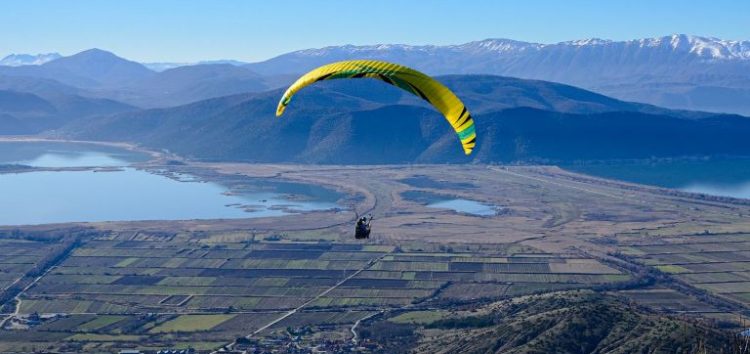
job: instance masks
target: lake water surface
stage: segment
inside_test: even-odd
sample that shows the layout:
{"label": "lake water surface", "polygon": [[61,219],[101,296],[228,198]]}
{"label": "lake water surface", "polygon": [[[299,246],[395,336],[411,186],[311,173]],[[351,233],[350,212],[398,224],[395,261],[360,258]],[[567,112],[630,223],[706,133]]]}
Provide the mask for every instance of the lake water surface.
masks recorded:
{"label": "lake water surface", "polygon": [[750,199],[750,158],[713,158],[706,159],[663,160],[598,164],[560,166],[569,170],[601,177],[676,189],[690,192],[729,197]]}
{"label": "lake water surface", "polygon": [[451,199],[443,200],[427,204],[426,207],[434,208],[451,209],[458,212],[481,216],[489,216],[496,215],[497,211],[495,207],[490,205],[471,200],[463,199],[457,198],[459,199]]}
{"label": "lake water surface", "polygon": [[18,164],[39,167],[110,167],[104,171],[89,170],[77,171],[41,171],[0,174],[0,225],[16,225],[54,223],[81,221],[91,222],[104,221],[213,219],[279,216],[301,211],[325,210],[337,207],[338,193],[318,186],[257,180],[257,188],[245,185],[241,193],[231,193],[229,188],[217,183],[205,182],[183,175],[176,179],[129,167],[133,163],[149,160],[147,155],[122,149],[91,144],[2,142],[0,146],[0,165]]}
{"label": "lake water surface", "polygon": [[498,207],[496,206],[472,200],[460,198],[450,197],[443,195],[422,191],[407,191],[401,194],[407,200],[423,204],[430,208],[449,209],[457,212],[480,216],[491,216],[496,215],[498,211]]}

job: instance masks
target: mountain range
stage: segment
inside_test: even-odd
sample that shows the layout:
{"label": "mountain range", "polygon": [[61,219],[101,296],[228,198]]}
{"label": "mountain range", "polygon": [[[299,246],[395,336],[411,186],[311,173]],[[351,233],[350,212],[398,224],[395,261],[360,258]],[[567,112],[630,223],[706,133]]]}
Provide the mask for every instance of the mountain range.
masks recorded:
{"label": "mountain range", "polygon": [[472,109],[479,137],[478,147],[472,156],[464,156],[455,135],[442,116],[415,97],[373,80],[344,80],[321,83],[298,94],[282,119],[274,118],[275,107],[282,89],[221,97],[170,108],[144,110],[79,120],[56,131],[55,135],[78,139],[133,142],[153,148],[164,149],[196,159],[256,162],[286,162],[340,164],[515,162],[553,163],[586,160],[630,159],[706,155],[750,155],[750,146],[746,138],[750,132],[750,118],[732,115],[670,110],[648,105],[621,101],[570,86],[547,82],[482,75],[453,75],[437,77],[461,97]]}
{"label": "mountain range", "polygon": [[615,41],[596,39],[577,40],[552,44],[529,43],[505,39],[490,39],[458,45],[438,46],[429,45],[421,46],[406,45],[338,46],[292,52],[259,63],[247,64],[248,68],[264,75],[301,72],[327,62],[357,58],[377,59],[401,63],[433,75],[454,74],[490,74],[551,81],[577,86],[624,100],[648,103],[670,108],[734,113],[750,115],[750,41],[732,41],[700,36],[674,35],[664,37],[624,41]]}
{"label": "mountain range", "polygon": [[73,94],[53,93],[38,95],[31,93],[6,90],[0,90],[0,135],[18,135],[35,134],[44,131],[58,128],[74,120],[135,110],[137,108],[114,100],[84,97]]}
{"label": "mountain range", "polygon": [[[613,41],[594,38],[549,44],[525,42],[508,39],[489,39],[457,45],[438,46],[434,45],[419,45],[385,44],[360,46],[348,45],[301,50],[281,55],[263,62],[248,64],[248,66],[266,74],[294,73],[307,70],[327,62],[358,57],[395,61],[419,68],[431,74],[481,73],[507,74],[513,72],[537,72],[532,75],[555,75],[561,78],[580,75],[565,70],[585,71],[589,77],[579,77],[580,83],[598,80],[594,74],[619,75],[618,71],[636,68],[642,73],[660,71],[671,65],[743,62],[750,61],[750,41],[732,41],[715,38],[678,34],[670,36],[624,41]],[[595,65],[597,69],[586,68],[584,65]],[[555,81],[553,77],[547,77],[547,81]],[[299,67],[290,64],[296,63]]]}
{"label": "mountain range", "polygon": [[[748,118],[730,114],[661,107],[648,103],[665,96],[687,100],[691,96],[674,94],[673,87],[693,87],[708,103],[722,107],[714,111],[738,111],[749,102],[736,99],[748,83],[749,43],[678,35],[654,39],[623,42],[588,40],[547,45],[504,40],[488,40],[453,46],[342,46],[293,52],[260,63],[246,64],[234,62],[179,66],[159,72],[96,48],[36,65],[0,66],[0,134],[44,134],[69,138],[126,141],[176,152],[199,159],[271,162],[347,163],[544,162],[717,155],[750,155]],[[463,157],[452,132],[434,109],[413,95],[372,80],[337,80],[318,84],[301,92],[283,120],[272,118],[280,92],[301,72],[325,62],[356,57],[366,57],[400,62],[435,74],[466,103],[476,120],[480,139],[475,155]],[[515,76],[550,77],[556,81],[576,81],[582,86],[629,87],[636,94],[651,95],[636,103],[570,85],[535,79],[478,74],[484,72],[509,72]]]}
{"label": "mountain range", "polygon": [[226,64],[237,66],[240,66],[248,64],[247,62],[226,59],[224,60],[209,60],[194,62],[159,62],[143,63],[147,68],[154,71],[159,72],[180,67],[198,65]]}
{"label": "mountain range", "polygon": [[[558,82],[583,88],[622,100],[647,103],[670,108],[750,115],[750,41],[735,41],[681,34],[661,37],[624,41],[589,39],[547,44],[523,42],[505,39],[491,39],[447,46],[386,44],[363,46],[346,45],[296,51],[260,62],[247,64],[239,61],[223,60],[186,65],[179,63],[152,63],[145,65],[117,57],[111,53],[96,49],[34,65],[0,66],[0,76],[46,79],[74,87],[84,96],[113,99],[144,108],[172,106],[234,93],[255,92],[281,87],[291,82],[295,76],[321,64],[339,60],[359,58],[379,59],[401,63],[433,75],[460,74],[487,74]],[[153,82],[163,83],[164,89],[154,96]],[[212,72],[216,77],[207,77],[206,72]]]}
{"label": "mountain range", "polygon": [[45,54],[38,54],[34,55],[28,54],[12,54],[8,55],[0,60],[0,66],[11,66],[34,65],[40,65],[50,61],[58,59],[63,56],[58,53],[47,53]]}
{"label": "mountain range", "polygon": [[121,58],[110,52],[98,49],[91,49],[71,56],[65,57],[38,65],[10,66],[0,66],[0,89],[13,90],[38,94],[51,91],[71,93],[86,97],[115,100],[143,108],[173,106],[220,96],[245,92],[254,92],[269,89],[266,79],[248,69],[233,64],[206,64],[183,66],[158,72],[149,69],[142,64]]}

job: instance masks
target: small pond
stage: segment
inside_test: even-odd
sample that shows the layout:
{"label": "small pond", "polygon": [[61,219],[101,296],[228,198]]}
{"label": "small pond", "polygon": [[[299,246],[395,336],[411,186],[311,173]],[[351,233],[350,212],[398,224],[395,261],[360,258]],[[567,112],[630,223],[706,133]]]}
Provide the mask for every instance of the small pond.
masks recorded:
{"label": "small pond", "polygon": [[434,193],[419,191],[408,191],[401,194],[405,199],[422,204],[430,208],[449,209],[461,213],[479,216],[493,216],[497,214],[498,210],[497,206],[476,201],[467,199],[451,197]]}

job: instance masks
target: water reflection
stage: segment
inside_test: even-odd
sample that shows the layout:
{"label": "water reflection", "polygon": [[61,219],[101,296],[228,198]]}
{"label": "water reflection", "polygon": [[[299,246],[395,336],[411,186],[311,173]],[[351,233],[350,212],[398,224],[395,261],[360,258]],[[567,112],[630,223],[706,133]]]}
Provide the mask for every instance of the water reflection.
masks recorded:
{"label": "water reflection", "polygon": [[458,212],[482,216],[489,216],[496,215],[497,212],[495,207],[490,205],[484,204],[476,201],[464,199],[452,199],[448,200],[445,200],[428,204],[427,207],[436,208],[451,209]]}
{"label": "water reflection", "polygon": [[17,164],[38,167],[60,168],[65,167],[102,167],[125,166],[133,163],[147,161],[150,155],[108,146],[92,144],[49,142],[0,142],[0,164]]}
{"label": "water reflection", "polygon": [[750,199],[750,182],[745,183],[730,185],[707,184],[701,183],[691,184],[681,188],[680,189],[687,192],[707,194],[711,195]]}
{"label": "water reflection", "polygon": [[[336,208],[339,194],[321,187],[266,181],[243,180],[245,187],[238,191],[232,191],[224,185],[208,182],[202,182],[190,175],[180,174],[176,178],[127,167],[105,172],[91,170],[77,171],[41,171],[0,174],[0,225],[20,225],[84,221],[88,222],[109,221],[212,219],[266,217],[279,216],[302,211],[324,210]],[[25,164],[40,167],[119,166],[149,158],[143,155],[127,151],[89,145],[42,144],[38,146],[9,147],[7,142],[0,145],[0,164]]]}
{"label": "water reflection", "polygon": [[482,203],[477,201],[459,198],[452,198],[444,195],[423,191],[411,191],[402,192],[402,196],[407,200],[419,203],[431,208],[451,209],[457,212],[480,216],[489,216],[496,215],[498,211],[498,207],[493,205]]}
{"label": "water reflection", "polygon": [[561,166],[566,169],[577,172],[607,178],[676,189],[689,192],[738,198],[750,198],[750,158],[704,158],[702,159],[672,159],[605,163]]}

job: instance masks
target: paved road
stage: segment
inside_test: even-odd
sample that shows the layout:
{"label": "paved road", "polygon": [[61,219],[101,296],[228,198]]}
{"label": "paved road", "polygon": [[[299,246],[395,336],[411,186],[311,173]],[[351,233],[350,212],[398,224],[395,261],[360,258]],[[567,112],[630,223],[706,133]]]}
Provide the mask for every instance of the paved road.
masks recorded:
{"label": "paved road", "polygon": [[14,312],[5,318],[0,323],[0,329],[4,327],[5,323],[11,319],[19,315],[19,313],[21,306],[21,300],[20,296],[32,287],[42,278],[48,274],[52,269],[56,268],[56,266],[51,266],[47,270],[37,277],[28,285],[16,294],[12,301],[16,302],[15,303],[15,308]]}
{"label": "paved road", "polygon": [[352,340],[352,342],[356,344],[357,342],[358,335],[357,334],[356,329],[362,321],[366,320],[375,316],[381,314],[385,312],[385,310],[381,310],[381,311],[370,314],[356,321],[353,325],[350,330],[353,335]]}

